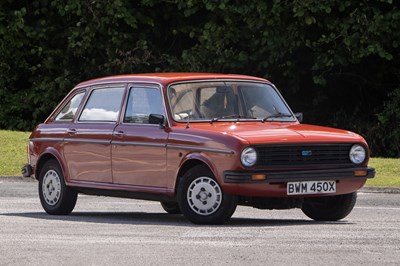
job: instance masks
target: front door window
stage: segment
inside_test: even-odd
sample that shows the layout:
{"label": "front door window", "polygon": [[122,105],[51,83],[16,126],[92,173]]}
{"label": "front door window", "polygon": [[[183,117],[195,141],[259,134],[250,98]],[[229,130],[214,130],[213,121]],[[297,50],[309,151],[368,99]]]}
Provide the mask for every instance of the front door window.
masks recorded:
{"label": "front door window", "polygon": [[124,123],[130,123],[149,124],[149,118],[150,114],[159,114],[164,115],[164,108],[162,98],[160,91],[156,88],[143,88],[140,87],[136,88],[132,88],[130,91],[127,106],[125,113],[124,119]]}

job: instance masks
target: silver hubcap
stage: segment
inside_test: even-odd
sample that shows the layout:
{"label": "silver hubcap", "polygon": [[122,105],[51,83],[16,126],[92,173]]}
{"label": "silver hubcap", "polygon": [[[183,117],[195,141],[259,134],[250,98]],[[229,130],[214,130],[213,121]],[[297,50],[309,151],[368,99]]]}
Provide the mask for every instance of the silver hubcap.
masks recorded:
{"label": "silver hubcap", "polygon": [[221,204],[222,200],[222,192],[219,186],[212,178],[206,177],[199,177],[192,182],[189,187],[187,193],[187,198],[190,208],[196,213],[200,215],[209,215],[217,211]]}
{"label": "silver hubcap", "polygon": [[50,171],[47,171],[43,179],[42,187],[42,191],[43,197],[47,204],[53,206],[57,204],[60,198],[61,192],[61,180],[57,172],[53,170],[48,170]]}

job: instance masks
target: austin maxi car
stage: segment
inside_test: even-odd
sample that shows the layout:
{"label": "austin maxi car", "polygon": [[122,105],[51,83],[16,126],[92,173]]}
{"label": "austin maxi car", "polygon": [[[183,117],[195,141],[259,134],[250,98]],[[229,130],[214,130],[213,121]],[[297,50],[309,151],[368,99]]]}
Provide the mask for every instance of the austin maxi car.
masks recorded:
{"label": "austin maxi car", "polygon": [[190,73],[156,73],[105,77],[80,83],[73,89],[43,123],[38,125],[31,134],[28,149],[28,164],[23,167],[23,176],[34,176],[39,182],[38,190],[41,203],[47,214],[67,215],[74,209],[78,193],[132,198],[159,201],[167,213],[181,213],[193,223],[206,224],[219,224],[229,221],[238,204],[263,209],[280,209],[299,208],[309,217],[316,220],[333,221],[346,217],[355,205],[357,192],[375,173],[374,169],[367,166],[369,158],[369,149],[365,140],[357,134],[347,131],[325,127],[301,124],[301,113],[294,114],[273,84],[265,79],[241,75]]}

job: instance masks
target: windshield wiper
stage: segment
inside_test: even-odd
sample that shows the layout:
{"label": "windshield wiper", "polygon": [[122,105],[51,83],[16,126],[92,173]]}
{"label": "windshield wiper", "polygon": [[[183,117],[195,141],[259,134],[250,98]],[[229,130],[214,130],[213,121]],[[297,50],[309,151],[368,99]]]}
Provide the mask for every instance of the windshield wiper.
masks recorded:
{"label": "windshield wiper", "polygon": [[262,120],[264,122],[272,118],[277,118],[292,117],[292,115],[290,114],[278,112],[279,113],[269,115]]}
{"label": "windshield wiper", "polygon": [[238,114],[232,114],[234,115],[223,116],[212,118],[210,122],[212,124],[214,122],[224,119],[234,119],[236,118],[238,122],[240,118],[241,119],[257,119],[254,117],[250,117],[242,116]]}

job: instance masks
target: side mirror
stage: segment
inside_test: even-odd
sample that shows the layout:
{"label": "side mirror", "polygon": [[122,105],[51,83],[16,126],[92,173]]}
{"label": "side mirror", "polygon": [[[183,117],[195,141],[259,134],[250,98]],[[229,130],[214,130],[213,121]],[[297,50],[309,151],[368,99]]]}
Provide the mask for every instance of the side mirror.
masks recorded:
{"label": "side mirror", "polygon": [[161,129],[165,127],[164,121],[165,123],[165,119],[163,115],[159,114],[150,114],[149,117],[149,124],[159,124]]}
{"label": "side mirror", "polygon": [[295,115],[297,119],[300,123],[303,121],[303,113],[302,112],[299,112],[295,113]]}

